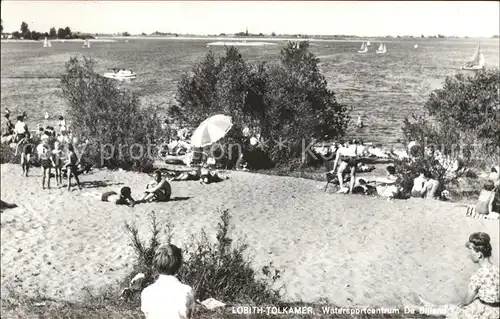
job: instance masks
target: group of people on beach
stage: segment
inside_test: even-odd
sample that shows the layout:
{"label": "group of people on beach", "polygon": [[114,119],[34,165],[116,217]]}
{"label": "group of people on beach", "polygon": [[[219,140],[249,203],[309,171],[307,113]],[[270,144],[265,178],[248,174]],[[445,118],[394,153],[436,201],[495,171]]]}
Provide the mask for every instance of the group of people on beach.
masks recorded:
{"label": "group of people on beach", "polygon": [[151,202],[165,202],[170,200],[172,192],[172,189],[170,184],[162,175],[160,171],[156,171],[154,174],[154,179],[152,183],[147,184],[142,198],[136,201],[132,196],[131,188],[127,186],[121,188],[119,193],[113,191],[109,191],[102,194],[95,194],[104,202],[110,202],[119,205],[127,205],[131,207],[135,206],[137,204]]}
{"label": "group of people on beach", "polygon": [[[365,146],[359,139],[343,144],[338,144],[334,146],[335,157],[333,164],[333,169],[326,173],[327,183],[325,191],[331,181],[338,183],[340,187],[338,193],[377,195],[391,199],[399,198],[402,190],[398,183],[395,166],[391,165],[386,167],[387,172],[385,177],[376,177],[369,179],[362,177],[358,178],[356,173],[368,172],[374,169],[374,166],[368,166],[364,163],[364,159],[373,155],[372,148]],[[500,186],[499,167],[495,166],[491,170],[489,178],[480,194],[477,204],[468,208],[466,216],[475,218],[498,219],[500,210],[500,201],[499,190]],[[432,175],[428,170],[423,170],[414,178],[410,195],[415,198],[436,199],[449,199],[449,192],[443,189],[437,177]],[[411,161],[417,161],[420,153],[418,142],[409,142],[408,151],[403,154],[387,153],[385,159],[392,158],[407,159]],[[448,167],[448,174],[457,173],[461,168],[456,160],[451,162],[445,156],[440,156],[439,152],[436,152],[439,160],[444,162],[444,167]],[[344,186],[344,182],[348,182],[348,187]],[[425,148],[425,152],[430,151]]]}
{"label": "group of people on beach", "polygon": [[81,190],[81,186],[78,176],[81,172],[79,169],[79,159],[75,151],[73,144],[73,138],[68,133],[66,122],[63,116],[59,116],[58,133],[53,126],[39,127],[33,135],[28,128],[26,111],[17,116],[17,121],[14,125],[10,120],[10,112],[7,108],[4,117],[5,122],[2,134],[2,142],[11,145],[15,150],[15,156],[20,153],[20,160],[23,176],[27,177],[29,172],[33,156],[36,150],[37,159],[42,167],[42,188],[50,188],[50,183],[52,176],[52,169],[54,169],[56,182],[58,187],[62,184],[62,180],[64,173],[67,175],[68,190],[71,190],[71,180],[73,177]]}

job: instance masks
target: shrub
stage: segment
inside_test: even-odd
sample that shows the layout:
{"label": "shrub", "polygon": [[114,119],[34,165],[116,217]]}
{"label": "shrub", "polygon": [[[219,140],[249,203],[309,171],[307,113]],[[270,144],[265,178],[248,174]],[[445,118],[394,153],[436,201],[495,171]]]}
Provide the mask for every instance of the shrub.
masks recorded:
{"label": "shrub", "polygon": [[161,135],[166,136],[169,132],[162,132],[157,108],[149,106],[141,108],[138,97],[131,92],[120,90],[113,80],[102,77],[94,71],[96,63],[93,59],[84,57],[81,61],[78,57],[72,57],[66,65],[66,72],[61,78],[62,94],[69,106],[68,115],[71,125],[72,132],[80,141],[89,140],[84,156],[95,166],[105,166],[112,168],[132,169],[146,171],[152,168],[153,159],[158,150],[153,144],[158,142],[155,138]]}
{"label": "shrub", "polygon": [[423,145],[433,144],[438,147],[443,154],[462,160],[468,165],[477,165],[484,166],[498,162],[500,146],[500,110],[499,106],[500,90],[500,74],[498,70],[489,70],[485,71],[479,71],[473,76],[465,76],[461,74],[446,78],[443,88],[433,91],[425,105],[426,115],[419,117],[414,117],[412,121],[405,119],[403,130],[406,141],[414,140]]}
{"label": "shrub", "polygon": [[274,164],[284,163],[293,158],[300,158],[302,154],[302,139],[331,139],[344,135],[349,120],[347,107],[337,102],[333,91],[328,89],[325,77],[320,72],[318,66],[319,61],[309,50],[309,42],[291,42],[281,51],[279,62],[254,64],[246,62],[235,47],[226,48],[225,56],[217,58],[213,52],[209,52],[194,66],[189,74],[184,75],[178,85],[178,105],[170,109],[170,116],[176,120],[195,127],[208,116],[221,113],[231,116],[235,125],[228,136],[221,143],[225,145],[236,143],[242,146],[242,151],[251,151],[247,138],[243,136],[242,129],[247,126],[253,135],[260,134],[263,142],[268,146],[261,148]]}
{"label": "shrub", "polygon": [[[244,256],[248,246],[241,241],[235,245],[229,235],[229,226],[230,216],[228,210],[220,210],[221,221],[218,225],[216,243],[211,243],[203,229],[199,240],[192,237],[191,242],[184,247],[184,262],[177,275],[181,281],[191,286],[195,291],[195,299],[203,300],[210,297],[226,302],[241,302],[253,304],[276,304],[280,299],[280,291],[273,288],[273,284],[280,278],[280,272],[273,267],[272,263],[262,268],[264,279],[256,278],[259,274],[251,268],[251,260]],[[158,237],[160,232],[153,213],[152,217],[151,238],[148,244],[142,242],[135,227],[127,224],[125,226],[130,236],[132,245],[137,255],[137,261],[133,272],[143,272],[146,277],[143,283],[143,288],[153,282],[159,276],[153,268],[153,258],[155,249],[160,245]],[[169,244],[171,237],[171,226],[167,225],[167,241],[160,244]]]}

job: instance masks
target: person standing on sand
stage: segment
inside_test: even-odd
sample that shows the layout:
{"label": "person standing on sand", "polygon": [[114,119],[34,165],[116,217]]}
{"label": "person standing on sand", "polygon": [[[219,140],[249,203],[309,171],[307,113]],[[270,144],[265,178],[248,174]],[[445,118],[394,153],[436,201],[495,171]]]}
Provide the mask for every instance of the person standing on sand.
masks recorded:
{"label": "person standing on sand", "polygon": [[337,175],[339,183],[340,189],[339,193],[343,191],[344,175],[345,171],[350,173],[350,181],[349,194],[352,194],[355,185],[356,173],[356,169],[358,165],[361,161],[360,157],[362,152],[359,147],[360,146],[358,141],[355,141],[354,144],[353,153],[350,146],[346,147],[341,147],[337,149],[333,169],[326,174],[333,174],[337,169]]}
{"label": "person standing on sand", "polygon": [[5,116],[5,123],[4,128],[2,133],[2,137],[10,136],[14,134],[14,126],[11,121],[10,118],[10,113],[5,113],[4,118]]}
{"label": "person standing on sand", "polygon": [[177,272],[182,264],[182,252],[177,246],[169,244],[165,246],[161,246],[156,249],[153,261],[153,266],[159,274],[159,278],[155,282],[144,289],[141,294],[141,310],[145,315],[146,319],[158,318],[181,319],[187,319],[191,318],[195,303],[193,290],[190,286],[183,284],[174,276]]}
{"label": "person standing on sand", "polygon": [[441,316],[445,314],[447,319],[498,319],[500,316],[500,289],[499,268],[491,261],[492,249],[490,237],[487,233],[481,232],[475,232],[470,235],[469,240],[465,245],[469,252],[469,257],[473,263],[477,264],[479,268],[471,277],[469,282],[467,294],[460,304],[441,305],[441,306],[431,303],[419,297],[422,305],[416,305],[403,299],[406,309],[413,309],[417,311],[423,308],[429,313]]}
{"label": "person standing on sand", "polygon": [[42,170],[42,189],[45,189],[45,182],[47,178],[47,188],[50,189],[51,170],[52,166],[55,166],[55,163],[53,161],[51,148],[50,150],[48,139],[44,139],[37,147],[37,153],[41,164]]}
{"label": "person standing on sand", "polygon": [[61,144],[59,141],[55,141],[54,144],[54,148],[52,151],[52,161],[54,166],[55,172],[56,183],[59,188],[60,183],[62,186],[62,167],[63,165],[61,155],[62,157],[62,153]]}
{"label": "person standing on sand", "polygon": [[73,175],[77,183],[77,185],[80,190],[82,189],[78,176],[78,158],[74,150],[74,148],[72,144],[68,144],[67,147],[67,156],[68,154],[67,160],[64,166],[67,170],[68,186],[68,191],[71,190],[71,178]]}

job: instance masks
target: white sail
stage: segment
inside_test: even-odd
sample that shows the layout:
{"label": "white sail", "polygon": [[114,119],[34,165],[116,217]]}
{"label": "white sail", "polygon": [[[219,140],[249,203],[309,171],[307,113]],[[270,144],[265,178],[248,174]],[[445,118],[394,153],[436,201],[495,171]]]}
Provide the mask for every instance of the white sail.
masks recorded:
{"label": "white sail", "polygon": [[361,46],[360,50],[358,50],[358,53],[364,53],[368,52],[368,48],[365,42],[363,42]]}
{"label": "white sail", "polygon": [[485,59],[483,54],[481,50],[479,43],[474,54],[462,67],[462,69],[469,70],[477,70],[482,69],[485,65]]}
{"label": "white sail", "polygon": [[478,62],[478,66],[482,68],[483,67],[485,66],[485,60],[484,56],[482,52],[479,53]]}
{"label": "white sail", "polygon": [[367,41],[366,45],[369,46],[371,45],[370,41]]}
{"label": "white sail", "polygon": [[86,39],[83,45],[83,48],[90,48],[90,42],[87,40]]}
{"label": "white sail", "polygon": [[378,54],[383,53],[381,54],[386,53],[387,50],[385,44],[383,43],[382,42],[376,52],[376,53],[380,53]]}
{"label": "white sail", "polygon": [[43,47],[45,48],[50,46],[48,41],[47,37],[45,37]]}

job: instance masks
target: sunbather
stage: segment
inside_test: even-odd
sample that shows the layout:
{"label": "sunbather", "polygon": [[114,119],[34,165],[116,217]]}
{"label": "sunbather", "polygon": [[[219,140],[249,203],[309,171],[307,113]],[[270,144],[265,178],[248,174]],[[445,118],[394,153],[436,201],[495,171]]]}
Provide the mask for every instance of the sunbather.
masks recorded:
{"label": "sunbather", "polygon": [[195,181],[200,179],[201,173],[201,168],[196,168],[198,169],[186,172],[183,172],[178,176],[172,179],[172,181],[186,181],[193,180]]}
{"label": "sunbather", "polygon": [[162,202],[167,201],[170,199],[172,191],[171,190],[171,186],[169,182],[165,179],[163,179],[160,171],[156,171],[154,176],[154,183],[148,184],[146,187],[145,193],[142,199],[141,199],[136,203],[154,202],[152,201]]}
{"label": "sunbather", "polygon": [[102,194],[101,199],[101,201],[114,203],[118,205],[128,205],[132,207],[136,204],[135,200],[134,200],[131,195],[131,191],[130,187],[122,187],[119,194],[113,191],[106,192]]}
{"label": "sunbather", "polygon": [[495,189],[494,183],[492,181],[488,181],[488,182],[484,184],[483,189],[480,193],[476,205],[468,207],[466,215],[468,217],[474,218],[495,219],[499,219],[499,207],[496,207],[495,198],[497,194],[494,189]]}
{"label": "sunbather", "polygon": [[205,184],[216,183],[225,180],[229,178],[228,176],[220,176],[217,171],[211,171],[206,165],[201,169],[200,182],[200,183]]}

